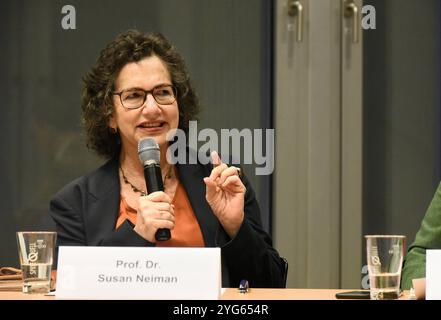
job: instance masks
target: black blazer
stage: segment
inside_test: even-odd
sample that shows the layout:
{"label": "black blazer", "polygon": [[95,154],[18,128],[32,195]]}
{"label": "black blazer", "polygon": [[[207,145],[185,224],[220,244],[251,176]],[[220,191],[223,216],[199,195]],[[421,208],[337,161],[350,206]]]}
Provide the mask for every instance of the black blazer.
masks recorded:
{"label": "black blazer", "polygon": [[[283,287],[283,265],[278,253],[272,246],[272,242],[268,234],[261,228],[260,211],[254,192],[245,177],[241,177],[247,190],[245,197],[245,218],[236,236],[232,240],[225,232],[205,199],[205,184],[202,179],[209,175],[213,166],[199,164],[178,164],[177,169],[180,180],[186,191],[202,232],[206,247],[220,247],[222,260],[222,287],[237,287],[242,279],[248,280],[251,287]],[[155,246],[135,232],[131,223],[126,220],[119,228],[115,229],[120,203],[119,164],[117,159],[112,159],[96,170],[69,183],[53,197],[50,203],[50,214],[57,226],[57,252],[59,246]]]}

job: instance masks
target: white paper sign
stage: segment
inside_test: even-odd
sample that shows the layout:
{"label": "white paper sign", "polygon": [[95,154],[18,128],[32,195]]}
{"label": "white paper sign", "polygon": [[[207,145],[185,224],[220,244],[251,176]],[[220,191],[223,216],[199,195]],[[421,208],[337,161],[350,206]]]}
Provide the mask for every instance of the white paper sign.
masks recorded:
{"label": "white paper sign", "polygon": [[426,300],[441,300],[441,250],[426,250]]}
{"label": "white paper sign", "polygon": [[60,299],[162,299],[170,300],[181,299],[215,300],[219,299],[221,290],[221,261],[220,248],[167,248],[123,247],[75,247],[67,246],[59,248],[56,290],[56,297]]}

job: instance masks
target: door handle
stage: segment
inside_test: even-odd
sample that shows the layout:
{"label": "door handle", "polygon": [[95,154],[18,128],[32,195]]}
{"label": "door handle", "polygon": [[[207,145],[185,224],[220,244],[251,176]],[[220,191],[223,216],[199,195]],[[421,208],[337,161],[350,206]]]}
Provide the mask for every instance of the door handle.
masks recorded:
{"label": "door handle", "polygon": [[358,6],[355,4],[353,0],[345,0],[344,5],[344,17],[347,19],[352,19],[352,42],[354,43],[358,43],[359,41],[359,33],[361,28],[360,13]]}
{"label": "door handle", "polygon": [[288,13],[289,17],[294,18],[296,18],[296,41],[298,42],[302,42],[303,40],[303,28],[304,12],[304,8],[300,1],[296,0],[288,0]]}

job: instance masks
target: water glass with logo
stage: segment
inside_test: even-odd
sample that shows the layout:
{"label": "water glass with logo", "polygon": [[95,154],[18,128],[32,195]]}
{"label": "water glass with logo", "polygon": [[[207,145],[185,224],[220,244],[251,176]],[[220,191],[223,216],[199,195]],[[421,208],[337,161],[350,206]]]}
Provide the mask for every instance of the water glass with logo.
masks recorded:
{"label": "water glass with logo", "polygon": [[19,257],[23,276],[23,293],[47,293],[50,291],[51,269],[53,260],[53,256],[56,239],[56,232],[33,231],[35,232],[18,232],[16,233]]}
{"label": "water glass with logo", "polygon": [[405,247],[405,236],[399,235],[367,235],[366,238],[367,257],[370,285],[370,293],[371,299],[379,300],[398,299],[400,295],[400,280]]}

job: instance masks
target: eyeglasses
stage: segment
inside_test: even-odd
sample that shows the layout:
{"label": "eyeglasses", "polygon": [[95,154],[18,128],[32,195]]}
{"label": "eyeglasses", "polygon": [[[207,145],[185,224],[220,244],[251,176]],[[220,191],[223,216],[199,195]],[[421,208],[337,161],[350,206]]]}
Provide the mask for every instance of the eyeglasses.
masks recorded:
{"label": "eyeglasses", "polygon": [[161,85],[150,90],[145,90],[137,88],[133,89],[124,90],[120,92],[116,92],[112,93],[119,96],[122,106],[128,109],[135,109],[139,108],[144,105],[148,94],[150,93],[158,104],[167,105],[172,104],[176,99],[177,94],[175,88],[171,85]]}

